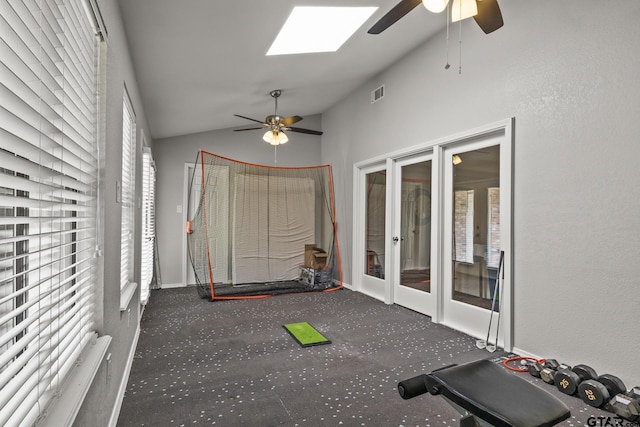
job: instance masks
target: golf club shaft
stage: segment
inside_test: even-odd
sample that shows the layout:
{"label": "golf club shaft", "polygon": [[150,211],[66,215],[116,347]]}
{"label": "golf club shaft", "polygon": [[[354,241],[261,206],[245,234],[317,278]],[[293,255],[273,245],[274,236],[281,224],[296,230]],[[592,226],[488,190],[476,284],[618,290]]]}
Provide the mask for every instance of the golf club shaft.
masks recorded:
{"label": "golf club shaft", "polygon": [[[487,332],[487,336],[484,342],[485,347],[488,344],[489,340],[492,322],[493,314],[495,310],[495,305],[496,297],[498,290],[498,285],[494,289],[491,306],[490,319]],[[501,250],[500,258],[496,280],[496,284],[499,285],[499,278],[503,261],[503,253]]]}
{"label": "golf club shaft", "polygon": [[[502,265],[504,261],[504,251],[501,251],[500,261],[501,265],[499,269],[499,273],[497,279],[498,282],[500,282],[499,289],[500,287],[500,296],[498,312],[497,326],[496,328],[495,347],[498,348],[499,329],[501,317],[503,297],[504,281],[504,266]],[[501,271],[501,277],[499,276]]]}

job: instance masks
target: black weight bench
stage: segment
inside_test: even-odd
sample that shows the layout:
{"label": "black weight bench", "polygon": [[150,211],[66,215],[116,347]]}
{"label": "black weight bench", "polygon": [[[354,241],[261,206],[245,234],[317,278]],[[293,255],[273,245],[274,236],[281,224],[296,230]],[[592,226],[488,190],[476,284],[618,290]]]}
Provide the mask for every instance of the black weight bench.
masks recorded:
{"label": "black weight bench", "polygon": [[464,364],[447,367],[403,381],[398,384],[398,391],[405,400],[427,392],[433,395],[441,395],[464,416],[460,420],[460,426],[531,427],[540,427],[553,426],[570,417],[570,412],[566,405],[558,399],[535,385],[509,372],[504,368],[488,360],[480,360]]}

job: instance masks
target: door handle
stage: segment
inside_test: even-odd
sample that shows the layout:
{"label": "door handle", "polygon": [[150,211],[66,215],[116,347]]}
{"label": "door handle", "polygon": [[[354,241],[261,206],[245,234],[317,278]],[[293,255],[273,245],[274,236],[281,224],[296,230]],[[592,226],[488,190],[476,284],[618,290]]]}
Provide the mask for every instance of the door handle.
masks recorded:
{"label": "door handle", "polygon": [[397,243],[399,241],[399,237],[398,236],[394,236],[392,239],[394,243]]}

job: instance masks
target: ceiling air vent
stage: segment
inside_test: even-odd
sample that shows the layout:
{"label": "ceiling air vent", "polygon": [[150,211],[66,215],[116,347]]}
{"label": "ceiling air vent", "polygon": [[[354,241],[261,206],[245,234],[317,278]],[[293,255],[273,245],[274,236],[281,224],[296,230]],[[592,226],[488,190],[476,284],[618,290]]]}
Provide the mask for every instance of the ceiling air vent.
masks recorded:
{"label": "ceiling air vent", "polygon": [[381,85],[381,86],[377,88],[371,92],[371,103],[375,103],[376,102],[384,97],[384,85]]}

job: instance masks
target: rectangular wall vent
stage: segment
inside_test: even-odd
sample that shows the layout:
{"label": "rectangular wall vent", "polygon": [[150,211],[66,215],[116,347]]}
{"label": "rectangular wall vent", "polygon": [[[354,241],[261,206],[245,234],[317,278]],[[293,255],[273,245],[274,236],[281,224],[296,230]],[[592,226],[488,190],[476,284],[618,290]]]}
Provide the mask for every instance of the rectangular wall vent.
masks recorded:
{"label": "rectangular wall vent", "polygon": [[381,86],[377,88],[371,92],[371,103],[375,103],[376,102],[384,97],[384,85],[381,85]]}

